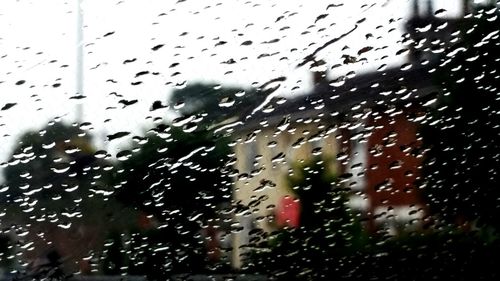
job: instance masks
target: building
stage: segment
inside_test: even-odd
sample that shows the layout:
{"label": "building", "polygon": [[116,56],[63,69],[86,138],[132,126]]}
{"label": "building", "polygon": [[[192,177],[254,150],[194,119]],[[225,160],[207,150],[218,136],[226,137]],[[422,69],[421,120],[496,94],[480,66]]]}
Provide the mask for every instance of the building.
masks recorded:
{"label": "building", "polygon": [[[407,33],[402,37],[408,46],[408,59],[401,67],[384,69],[364,74],[351,75],[330,81],[326,72],[318,71],[311,73],[315,86],[311,93],[283,103],[279,99],[271,100],[270,106],[240,120],[240,125],[230,128],[234,141],[235,164],[234,199],[238,204],[248,207],[235,214],[235,221],[240,224],[240,231],[233,235],[233,259],[236,269],[242,266],[241,257],[252,242],[249,234],[255,227],[269,233],[277,228],[275,216],[285,198],[293,193],[286,179],[295,163],[306,162],[317,156],[322,157],[339,176],[344,185],[351,189],[350,205],[366,218],[368,231],[374,232],[381,229],[395,235],[404,229],[421,227],[426,219],[426,205],[419,193],[420,170],[423,158],[422,143],[418,131],[420,122],[425,119],[427,109],[442,90],[434,81],[433,74],[442,62],[442,53],[459,40],[461,19],[445,19],[436,17],[431,2],[427,2],[427,10],[422,14],[418,1],[414,1],[414,17],[407,22]],[[325,62],[311,61],[320,66]]]}

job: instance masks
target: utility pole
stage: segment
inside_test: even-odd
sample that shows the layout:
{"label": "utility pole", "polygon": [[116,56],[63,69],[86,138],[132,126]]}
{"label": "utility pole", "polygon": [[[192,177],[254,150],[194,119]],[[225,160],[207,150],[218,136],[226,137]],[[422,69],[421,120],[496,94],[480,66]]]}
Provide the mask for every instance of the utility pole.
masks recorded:
{"label": "utility pole", "polygon": [[[83,55],[84,57],[83,50],[84,46],[83,37],[83,11],[81,6],[82,0],[77,1],[77,28],[76,32],[77,36],[76,43],[77,41],[76,68],[76,95],[83,96],[83,86],[84,74]],[[83,100],[79,99],[81,103],[77,103],[75,115],[76,122],[82,122],[83,116],[83,106],[82,104]]]}

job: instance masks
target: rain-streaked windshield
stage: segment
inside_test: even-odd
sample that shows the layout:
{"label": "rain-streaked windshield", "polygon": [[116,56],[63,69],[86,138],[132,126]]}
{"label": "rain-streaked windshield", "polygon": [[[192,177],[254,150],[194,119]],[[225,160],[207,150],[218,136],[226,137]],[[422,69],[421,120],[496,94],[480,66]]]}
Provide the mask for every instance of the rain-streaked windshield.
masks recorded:
{"label": "rain-streaked windshield", "polygon": [[0,280],[439,280],[496,280],[500,275],[500,11],[499,0],[371,0],[347,1],[177,0],[45,1],[5,0],[0,3],[0,219]]}

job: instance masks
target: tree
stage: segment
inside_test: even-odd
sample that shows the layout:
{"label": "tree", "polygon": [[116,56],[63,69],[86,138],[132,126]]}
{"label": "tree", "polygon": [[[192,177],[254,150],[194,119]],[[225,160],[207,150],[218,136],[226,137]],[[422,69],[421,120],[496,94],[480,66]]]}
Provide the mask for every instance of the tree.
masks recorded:
{"label": "tree", "polygon": [[215,207],[212,203],[227,199],[229,189],[228,180],[221,170],[225,165],[229,152],[226,139],[216,139],[212,132],[198,131],[190,133],[184,133],[181,129],[168,127],[167,138],[154,134],[146,135],[146,140],[130,158],[120,164],[120,170],[117,177],[122,186],[119,195],[122,200],[129,202],[154,215],[159,218],[165,218],[170,216],[169,212],[180,208],[195,212],[200,210],[202,214]]}
{"label": "tree", "polygon": [[245,89],[233,87],[222,87],[216,84],[208,84],[194,83],[182,89],[173,92],[170,102],[180,108],[179,111],[182,116],[181,118],[193,115],[200,117],[201,121],[199,121],[200,127],[213,125],[232,117],[244,117],[246,111],[256,104],[260,99],[255,89]]}
{"label": "tree", "polygon": [[28,131],[21,136],[4,171],[5,182],[3,187],[2,202],[6,214],[2,219],[3,224],[16,226],[16,232],[26,234],[19,237],[17,243],[25,248],[31,244],[35,251],[26,251],[26,258],[43,258],[47,249],[52,249],[65,257],[67,269],[77,270],[76,265],[80,258],[88,255],[90,250],[99,251],[107,231],[112,228],[122,228],[128,225],[129,213],[111,197],[114,192],[111,182],[113,167],[107,160],[96,157],[96,155],[105,155],[94,148],[91,135],[79,128],[77,124],[69,125],[62,122],[51,122],[39,131]]}
{"label": "tree", "polygon": [[[89,196],[93,196],[91,190],[98,190],[104,187],[105,180],[109,177],[104,167],[108,164],[104,161],[97,159],[94,154],[96,150],[92,145],[91,136],[75,125],[67,125],[61,122],[51,122],[48,126],[39,131],[29,131],[21,136],[4,171],[6,193],[2,198],[10,207],[22,210],[26,213],[25,217],[31,217],[33,213],[42,216],[51,213],[59,214],[65,211],[72,213],[76,211],[82,211],[81,207],[95,208],[87,205]],[[15,212],[17,219],[21,219],[21,212]],[[33,212],[26,211],[33,208]]]}
{"label": "tree", "polygon": [[431,112],[428,124],[423,131],[424,141],[428,151],[424,168],[423,182],[424,190],[432,211],[447,222],[456,223],[475,222],[479,225],[491,225],[500,231],[500,174],[498,170],[500,166],[500,98],[498,91],[500,84],[500,59],[497,54],[500,44],[498,29],[500,23],[498,10],[493,6],[479,8],[474,18],[464,21],[461,30],[462,38],[460,43],[450,48],[442,59],[442,67],[436,72],[436,80],[444,89],[443,94],[439,96],[435,110]]}
{"label": "tree", "polygon": [[[173,273],[200,272],[205,270],[207,251],[201,236],[201,230],[207,227],[210,220],[217,217],[220,205],[231,201],[231,182],[228,176],[230,148],[228,139],[214,133],[209,126],[225,119],[229,113],[219,106],[220,98],[231,97],[244,90],[233,88],[223,88],[217,89],[210,85],[195,84],[174,92],[171,103],[183,105],[180,111],[182,115],[171,124],[161,124],[148,131],[137,146],[126,151],[134,151],[129,158],[119,164],[115,180],[118,191],[117,197],[120,201],[132,206],[153,217],[158,223],[158,227],[142,234],[147,244],[154,248],[149,253],[134,254],[137,259],[146,260],[141,267],[133,270],[150,273],[149,277],[161,279]],[[180,125],[176,122],[194,115],[202,116],[202,120],[188,122]],[[153,251],[160,247],[162,251]]]}
{"label": "tree", "polygon": [[[250,260],[257,271],[263,270],[283,280],[328,280],[335,275],[335,271],[340,269],[339,265],[341,260],[346,258],[363,247],[366,238],[361,225],[354,213],[348,207],[348,189],[342,188],[334,173],[328,170],[326,162],[334,160],[328,159],[315,159],[306,165],[297,165],[294,169],[293,175],[288,177],[289,183],[301,205],[300,222],[300,228],[286,228],[273,233],[268,241],[264,242],[263,248],[254,253]],[[275,262],[269,263],[272,259]]]}
{"label": "tree", "polygon": [[[215,138],[212,133],[204,131],[185,133],[179,129],[161,126],[156,130],[169,131],[168,133],[146,135],[146,142],[139,147],[138,152],[120,164],[116,180],[119,188],[118,199],[122,202],[133,206],[154,217],[158,222],[160,226],[157,231],[150,231],[147,235],[152,247],[166,247],[164,251],[159,252],[153,256],[145,257],[150,261],[144,266],[152,266],[151,270],[160,274],[165,274],[173,272],[189,272],[203,270],[205,255],[203,241],[199,239],[200,231],[205,222],[216,215],[218,204],[230,201],[230,183],[228,177],[222,171],[228,156],[227,140]],[[165,263],[168,267],[164,268]]]}

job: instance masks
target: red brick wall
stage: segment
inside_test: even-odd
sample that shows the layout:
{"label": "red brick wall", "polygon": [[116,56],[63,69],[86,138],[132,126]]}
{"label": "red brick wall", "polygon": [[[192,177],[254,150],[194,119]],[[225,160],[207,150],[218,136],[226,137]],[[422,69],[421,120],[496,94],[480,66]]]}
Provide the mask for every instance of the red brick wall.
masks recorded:
{"label": "red brick wall", "polygon": [[423,203],[415,186],[415,182],[419,174],[419,167],[422,162],[422,156],[415,151],[421,146],[421,142],[417,138],[417,132],[418,128],[417,124],[409,121],[404,114],[400,114],[393,117],[381,112],[378,116],[372,117],[368,124],[374,128],[368,142],[367,168],[366,181],[367,186],[366,191],[371,201],[371,211],[380,206],[398,206],[418,204]]}

